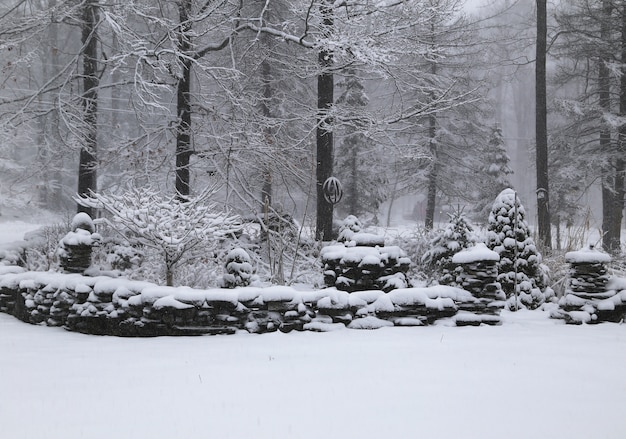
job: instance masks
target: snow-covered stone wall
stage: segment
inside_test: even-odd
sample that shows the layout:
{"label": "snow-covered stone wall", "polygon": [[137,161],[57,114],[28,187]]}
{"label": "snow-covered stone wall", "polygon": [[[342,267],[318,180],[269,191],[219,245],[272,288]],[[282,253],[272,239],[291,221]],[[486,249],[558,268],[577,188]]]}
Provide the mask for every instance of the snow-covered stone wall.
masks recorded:
{"label": "snow-covered stone wall", "polygon": [[445,318],[458,325],[499,324],[499,317],[491,315],[482,315],[479,311],[481,302],[470,293],[462,289],[448,286],[397,289],[386,293],[380,289],[350,293],[332,288],[320,290],[302,291],[282,286],[198,290],[185,287],[164,287],[145,282],[105,277],[90,277],[74,274],[43,272],[27,272],[18,267],[0,267],[0,311],[12,314],[25,322],[65,327],[69,330],[93,334],[129,336],[187,335],[232,333],[242,330],[255,333],[298,330],[326,331],[346,327],[358,329],[373,329],[385,326],[413,326],[426,325]]}

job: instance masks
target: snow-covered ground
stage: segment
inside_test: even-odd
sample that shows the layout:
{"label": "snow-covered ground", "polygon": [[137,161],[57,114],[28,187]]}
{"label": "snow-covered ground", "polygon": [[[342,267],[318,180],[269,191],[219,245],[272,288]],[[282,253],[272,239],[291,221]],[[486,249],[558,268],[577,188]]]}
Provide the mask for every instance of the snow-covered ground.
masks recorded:
{"label": "snow-covered ground", "polygon": [[167,437],[248,438],[373,438],[388,437],[471,438],[626,438],[626,325],[609,324],[572,327],[545,320],[541,314],[528,312],[509,317],[502,327],[457,327],[385,328],[373,331],[341,330],[330,333],[303,333],[138,339],[90,336],[67,332],[62,329],[29,325],[0,313],[0,436],[10,438],[163,438]]}
{"label": "snow-covered ground", "polygon": [[[298,332],[269,334],[140,339],[88,336],[55,328],[27,325],[6,314],[0,314],[0,436],[13,439],[41,437],[56,438],[311,438],[626,438],[626,325],[566,326],[539,312],[506,313],[503,326],[386,328],[373,331],[343,330],[327,333]],[[19,231],[0,222],[0,242],[19,238]]]}

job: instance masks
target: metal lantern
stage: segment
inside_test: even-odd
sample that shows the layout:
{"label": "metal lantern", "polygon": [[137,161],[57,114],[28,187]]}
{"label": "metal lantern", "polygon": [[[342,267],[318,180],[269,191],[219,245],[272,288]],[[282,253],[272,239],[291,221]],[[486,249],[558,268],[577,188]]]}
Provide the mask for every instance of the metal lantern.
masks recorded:
{"label": "metal lantern", "polygon": [[335,177],[329,177],[323,184],[322,188],[326,201],[331,204],[335,205],[340,202],[343,196],[343,190],[341,182]]}

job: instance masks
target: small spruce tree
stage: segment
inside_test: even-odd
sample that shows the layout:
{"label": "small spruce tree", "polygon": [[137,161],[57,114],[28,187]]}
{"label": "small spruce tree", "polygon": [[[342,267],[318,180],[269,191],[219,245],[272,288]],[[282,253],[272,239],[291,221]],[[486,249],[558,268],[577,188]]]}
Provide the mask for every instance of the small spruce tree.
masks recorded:
{"label": "small spruce tree", "polygon": [[224,288],[231,288],[249,286],[254,274],[254,270],[250,256],[243,248],[235,248],[229,252],[226,258],[225,267],[226,273],[222,276],[221,285]]}
{"label": "small spruce tree", "polygon": [[[529,228],[525,218],[525,210],[513,189],[507,188],[500,193],[494,202],[490,213],[487,234],[487,246],[500,255],[498,280],[507,296],[507,305],[509,309],[516,309],[520,306],[532,309],[537,308],[546,300],[543,291],[545,274],[541,264],[542,258],[530,234]],[[517,284],[517,305],[514,299]]]}
{"label": "small spruce tree", "polygon": [[456,276],[454,272],[455,268],[451,258],[458,252],[472,246],[476,243],[476,238],[472,226],[461,209],[456,210],[458,211],[448,214],[449,221],[445,228],[437,233],[431,241],[430,249],[423,255],[422,262],[433,270],[438,275],[440,284],[449,285],[456,283]]}
{"label": "small spruce tree", "polygon": [[490,139],[486,146],[482,149],[483,164],[481,168],[482,177],[476,193],[474,211],[476,218],[482,222],[488,217],[493,201],[501,191],[511,186],[507,176],[513,173],[509,165],[510,159],[506,150],[501,128],[497,126],[493,128]]}

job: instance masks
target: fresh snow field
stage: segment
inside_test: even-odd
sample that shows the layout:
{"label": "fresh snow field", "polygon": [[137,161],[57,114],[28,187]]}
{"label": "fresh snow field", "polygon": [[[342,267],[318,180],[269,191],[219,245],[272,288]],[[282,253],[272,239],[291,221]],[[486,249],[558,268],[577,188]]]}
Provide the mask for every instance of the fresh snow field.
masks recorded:
{"label": "fresh snow field", "polygon": [[[0,314],[0,437],[9,439],[190,438],[555,438],[626,438],[626,325],[567,326],[548,319],[544,312],[506,313],[502,327],[450,327],[443,325],[413,328],[387,328],[371,331],[345,329],[327,333],[299,332],[256,335],[244,333],[227,336],[136,338],[99,337],[67,332],[63,329],[29,325],[5,314]],[[0,223],[0,243],[19,239],[19,228]]]}

